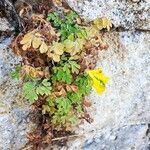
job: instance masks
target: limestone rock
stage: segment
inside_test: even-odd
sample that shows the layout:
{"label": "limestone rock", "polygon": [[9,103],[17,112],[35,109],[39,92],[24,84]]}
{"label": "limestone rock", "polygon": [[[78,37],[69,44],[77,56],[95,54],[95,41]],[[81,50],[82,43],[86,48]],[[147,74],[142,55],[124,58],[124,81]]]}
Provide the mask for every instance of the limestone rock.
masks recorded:
{"label": "limestone rock", "polygon": [[[148,123],[150,122],[150,115],[149,111],[150,105],[150,43],[150,34],[141,32],[133,32],[116,32],[108,33],[104,35],[104,40],[109,44],[109,48],[105,51],[101,51],[99,55],[99,60],[97,64],[97,68],[103,68],[106,75],[110,77],[106,92],[102,95],[97,95],[94,90],[88,98],[93,103],[92,107],[88,108],[88,112],[92,117],[95,120],[90,124],[85,121],[76,131],[80,138],[68,143],[69,147],[69,150],[73,150],[81,148],[85,146],[85,149],[90,150],[90,149],[97,150],[119,150],[121,149],[126,150],[130,149],[141,150],[148,150],[145,148],[149,146],[148,137],[146,137],[146,131],[148,127]],[[93,140],[97,136],[97,143]]]}
{"label": "limestone rock", "polygon": [[110,19],[116,28],[117,27],[121,27],[127,29],[131,29],[150,30],[150,1],[148,0],[141,0],[140,2],[136,2],[123,0],[67,0],[69,5],[80,15],[87,20],[92,20],[98,17],[104,17],[104,16]]}
{"label": "limestone rock", "polygon": [[0,32],[1,32],[5,31],[10,32],[14,30],[18,30],[19,31],[20,26],[21,28],[20,24],[20,20],[17,14],[13,4],[12,1],[13,0],[1,0],[0,3]]}
{"label": "limestone rock", "polygon": [[89,144],[87,140],[84,146],[84,150],[120,150],[127,150],[131,149],[138,150],[149,150],[150,146],[150,143],[148,139],[145,134],[147,129],[147,125],[134,125],[132,126],[126,126],[118,129],[112,130],[105,132],[101,133],[99,137],[94,137],[91,141],[93,142]]}
{"label": "limestone rock", "polygon": [[12,51],[11,49],[7,48],[10,43],[11,39],[12,38],[8,38],[3,41],[0,45],[0,150],[18,150],[25,146],[27,142],[26,133],[30,130],[32,125],[30,122],[29,116],[30,110],[29,104],[24,102],[21,96],[21,92],[20,88],[21,84],[20,82],[16,82],[11,79],[10,79],[9,75],[11,71],[17,63],[21,60],[20,58],[15,56]]}
{"label": "limestone rock", "polygon": [[14,29],[10,24],[6,18],[0,18],[0,30],[1,32],[8,31],[13,31]]}
{"label": "limestone rock", "polygon": [[[150,144],[146,134],[148,126],[150,122],[150,115],[149,111],[150,107],[150,33],[145,30],[150,30],[150,17],[149,19],[150,4],[149,0],[134,1],[116,0],[68,0],[69,5],[79,13],[83,17],[88,20],[92,20],[97,17],[105,16],[111,19],[115,27],[122,27],[130,30],[135,29],[144,30],[146,32],[138,31],[118,32],[114,31],[104,34],[104,40],[108,43],[109,47],[108,50],[101,51],[99,55],[99,60],[96,67],[102,67],[106,75],[110,77],[106,92],[102,95],[97,95],[94,90],[88,98],[93,104],[92,107],[88,108],[88,112],[94,120],[91,124],[87,123],[86,121],[80,125],[76,132],[80,137],[71,141],[69,141],[67,147],[61,149],[74,150],[79,149],[92,150],[127,150],[131,149],[140,150],[150,150]],[[0,150],[18,150],[25,146],[27,142],[26,134],[31,128],[29,116],[30,111],[29,104],[23,101],[20,97],[20,90],[21,83],[10,80],[9,73],[20,60],[20,58],[16,57],[11,50],[6,47],[10,44],[11,39],[9,38],[0,43],[0,120]],[[4,27],[0,26],[1,30],[5,30],[10,27],[8,21]]]}

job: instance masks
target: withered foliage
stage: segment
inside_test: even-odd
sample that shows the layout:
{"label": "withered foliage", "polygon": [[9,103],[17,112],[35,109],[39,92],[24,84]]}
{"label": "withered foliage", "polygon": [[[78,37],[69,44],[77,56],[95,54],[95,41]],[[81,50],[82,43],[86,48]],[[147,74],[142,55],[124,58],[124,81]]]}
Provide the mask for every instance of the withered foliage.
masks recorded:
{"label": "withered foliage", "polygon": [[[12,41],[11,47],[14,51],[14,53],[22,57],[22,65],[21,76],[22,80],[25,80],[26,75],[31,76],[35,78],[40,78],[44,79],[49,77],[51,74],[51,69],[56,63],[60,61],[60,57],[63,53],[67,53],[64,50],[64,46],[59,43],[54,43],[60,41],[60,36],[56,30],[51,23],[47,21],[46,17],[49,12],[57,11],[59,6],[63,6],[66,8],[60,10],[69,11],[68,7],[64,1],[58,1],[49,2],[49,1],[42,2],[39,4],[33,6],[34,12],[31,16],[27,16],[24,18],[22,18],[23,27],[23,31]],[[32,149],[39,150],[43,148],[48,145],[57,144],[61,146],[65,144],[69,136],[75,137],[71,131],[70,124],[66,123],[63,127],[61,123],[57,128],[51,121],[51,116],[47,113],[50,108],[45,105],[46,101],[46,95],[42,94],[44,95],[39,96],[37,100],[33,103],[33,108],[41,114],[37,115],[38,119],[37,125],[37,129],[31,133],[28,134],[29,143],[32,145]],[[87,69],[94,69],[98,58],[98,50],[107,49],[108,45],[102,40],[102,35],[99,34],[90,38],[91,39],[84,41],[80,41],[84,44],[77,43],[79,48],[84,46],[84,50],[78,55],[79,51],[73,54],[73,59],[78,61],[78,65],[73,66],[74,62],[70,60],[71,65],[75,68],[72,69],[72,77],[74,81],[77,77],[78,73],[82,74]],[[68,92],[72,92],[76,93],[78,90],[78,86],[74,84],[67,84],[63,82],[57,82],[53,84],[53,92],[50,96],[54,99],[61,96],[66,96]],[[82,121],[83,118],[90,123],[92,120],[90,116],[86,111],[87,108],[91,106],[91,103],[86,99],[82,96],[81,103],[83,111],[80,116],[80,120],[79,125]],[[82,21],[77,17],[76,23],[82,25]],[[97,20],[97,28],[99,28],[99,23]],[[52,111],[55,111],[56,107],[54,106]],[[54,45],[52,47],[48,46],[52,44]],[[106,25],[106,29],[110,27]],[[73,106],[72,109],[73,109],[77,106]],[[72,48],[70,44],[65,47],[70,46]],[[19,10],[22,11],[23,14],[23,10]],[[71,111],[74,112],[74,110]]]}

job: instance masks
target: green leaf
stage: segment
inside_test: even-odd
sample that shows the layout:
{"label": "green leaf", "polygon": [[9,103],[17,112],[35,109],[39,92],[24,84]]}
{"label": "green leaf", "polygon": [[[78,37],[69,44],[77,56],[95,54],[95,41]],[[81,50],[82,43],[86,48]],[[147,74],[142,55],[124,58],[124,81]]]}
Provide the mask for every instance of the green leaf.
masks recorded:
{"label": "green leaf", "polygon": [[79,16],[74,12],[72,11],[70,12],[66,14],[65,14],[64,18],[61,18],[58,13],[52,13],[48,14],[47,21],[48,19],[51,23],[52,21],[53,26],[57,28],[59,30],[60,36],[61,41],[67,40],[68,36],[71,41],[73,39],[69,37],[72,33],[75,37],[78,34],[80,33],[80,36],[78,35],[80,38],[81,36],[83,37],[82,33],[81,35],[83,29],[79,26],[75,24],[76,20],[76,18]]}
{"label": "green leaf", "polygon": [[77,112],[79,113],[83,112],[81,105],[78,105],[76,108]]}
{"label": "green leaf", "polygon": [[68,64],[65,64],[63,68],[63,71],[67,73],[68,75],[70,72]]}
{"label": "green leaf", "polygon": [[49,87],[51,86],[51,83],[47,80],[49,79],[44,79],[42,82],[43,85]]}
{"label": "green leaf", "polygon": [[80,104],[81,102],[82,94],[78,92],[76,93],[68,93],[67,98],[68,96],[68,100],[69,98],[72,104]]}
{"label": "green leaf", "polygon": [[46,100],[49,106],[54,107],[55,106],[54,101],[50,98],[48,97]]}
{"label": "green leaf", "polygon": [[45,95],[43,94],[48,95],[49,95],[51,91],[52,87],[51,89],[51,83],[47,80],[49,79],[45,79],[40,83],[42,84],[39,84],[36,88],[36,93],[39,95]]}
{"label": "green leaf", "polygon": [[76,61],[69,61],[69,65],[70,63],[72,73],[74,73],[78,74],[79,73],[80,65],[78,65]]}
{"label": "green leaf", "polygon": [[80,29],[77,33],[77,37],[83,39],[85,39],[87,35],[87,33],[85,29]]}
{"label": "green leaf", "polygon": [[66,20],[68,24],[72,24],[73,22],[78,16],[75,12],[72,11],[65,16],[65,20]]}
{"label": "green leaf", "polygon": [[88,75],[79,75],[75,81],[75,85],[79,86],[78,87],[80,92],[84,95],[88,95],[90,92],[92,88],[92,86],[90,78]]}
{"label": "green leaf", "polygon": [[66,39],[64,42],[65,50],[66,52],[71,53],[74,47],[74,42],[69,39]]}
{"label": "green leaf", "polygon": [[39,95],[45,95],[43,94],[48,95],[50,94],[50,92],[51,88],[50,88],[43,86],[38,86],[36,89],[36,93]]}
{"label": "green leaf", "polygon": [[74,41],[74,34],[73,33],[68,36],[68,40],[73,41]]}
{"label": "green leaf", "polygon": [[71,103],[70,103],[69,99],[61,97],[62,98],[58,98],[57,97],[56,102],[58,105],[58,111],[61,111],[63,115],[65,112],[65,114],[69,113],[71,107]]}
{"label": "green leaf", "polygon": [[55,67],[55,72],[52,78],[53,80],[62,81],[66,82],[67,84],[71,84],[72,80],[72,76],[70,71],[69,68],[68,64],[65,64],[64,67],[57,67],[57,72]]}
{"label": "green leaf", "polygon": [[57,72],[55,72],[54,76],[56,76],[56,80],[60,81],[61,80],[62,80],[64,72],[63,73],[63,68],[59,67],[57,68]]}
{"label": "green leaf", "polygon": [[34,84],[31,82],[26,82],[25,84],[24,82],[23,89],[23,93],[24,97],[28,99],[31,104],[35,102],[38,98],[38,96],[36,92],[36,88]]}
{"label": "green leaf", "polygon": [[77,116],[73,115],[69,118],[69,120],[71,123],[72,124],[76,124],[77,120]]}
{"label": "green leaf", "polygon": [[10,73],[11,78],[15,80],[19,80],[20,76],[20,72],[22,67],[20,66],[22,65],[18,65],[14,68],[16,69]]}
{"label": "green leaf", "polygon": [[47,19],[48,21],[52,22],[55,27],[59,27],[62,23],[62,22],[58,14],[59,13],[54,12],[53,13],[49,13]]}

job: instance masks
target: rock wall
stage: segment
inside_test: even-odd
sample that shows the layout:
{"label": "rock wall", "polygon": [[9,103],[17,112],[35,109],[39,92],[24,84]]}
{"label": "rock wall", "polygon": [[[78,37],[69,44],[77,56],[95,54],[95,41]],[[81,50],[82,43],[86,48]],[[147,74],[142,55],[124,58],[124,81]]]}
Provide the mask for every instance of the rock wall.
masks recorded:
{"label": "rock wall", "polygon": [[113,23],[115,27],[120,27],[125,29],[129,29],[129,30],[133,29],[150,30],[150,1],[148,0],[67,0],[69,4],[79,15],[87,20],[92,20],[98,17],[102,17],[104,16],[110,19]]}
{"label": "rock wall", "polygon": [[[127,150],[131,149],[136,150],[150,150],[150,145],[148,129],[148,125],[150,122],[150,48],[150,0],[96,0],[67,0],[69,5],[86,20],[92,20],[98,17],[104,16],[112,20],[114,27],[110,32],[104,34],[104,40],[108,43],[109,47],[107,51],[101,51],[99,54],[99,60],[97,64],[97,68],[99,67],[103,68],[104,72],[110,77],[110,79],[106,92],[102,95],[97,95],[94,90],[88,98],[94,104],[88,110],[94,121],[90,124],[85,121],[83,125],[82,123],[77,130],[76,128],[76,133],[79,134],[79,138],[69,141],[67,147],[62,147],[62,149],[73,150],[77,149],[94,150]],[[0,150],[18,150],[23,148],[27,142],[26,135],[27,132],[32,129],[32,124],[29,118],[30,108],[28,103],[24,102],[20,96],[20,82],[15,82],[10,79],[9,74],[12,68],[21,60],[12,53],[12,50],[7,48],[12,38],[8,38],[5,40],[0,40],[0,110]],[[5,31],[9,29],[12,31],[14,29],[8,21],[4,18],[1,18],[6,20],[5,22],[0,21],[0,31]],[[117,28],[120,28],[119,33]]]}
{"label": "rock wall", "polygon": [[10,77],[10,72],[21,59],[13,54],[12,50],[8,47],[12,39],[13,38],[8,38],[0,42],[0,150],[18,150],[25,146],[27,142],[26,134],[32,129],[32,123],[31,123],[29,118],[29,114],[31,110],[28,103],[25,102],[21,96],[21,91],[20,87],[22,83],[13,81]]}
{"label": "rock wall", "polygon": [[77,130],[77,134],[81,135],[79,139],[70,143],[69,142],[70,147],[69,150],[80,148],[84,147],[85,150],[121,150],[119,149],[126,150],[130,149],[139,150],[146,150],[150,143],[148,138],[146,134],[150,120],[150,115],[149,111],[150,105],[150,53],[150,36],[148,32],[147,33],[132,31],[126,32],[113,32],[105,34],[104,39],[109,43],[109,47],[107,51],[103,51],[99,53],[99,60],[97,64],[97,67],[103,68],[104,72],[110,77],[106,92],[102,95],[97,95],[94,90],[88,98],[93,103],[92,107],[88,109],[89,114],[93,117],[94,121],[90,124],[86,122]]}
{"label": "rock wall", "polygon": [[114,26],[114,29],[104,35],[104,41],[107,41],[109,47],[107,51],[103,51],[99,53],[99,60],[97,64],[97,67],[103,68],[104,71],[111,79],[108,84],[106,92],[102,95],[97,95],[94,90],[89,97],[88,97],[93,104],[89,111],[94,120],[91,124],[86,122],[80,126],[76,132],[80,135],[80,138],[68,143],[68,149],[71,150],[77,149],[94,150],[127,150],[131,149],[138,150],[150,150],[150,143],[147,130],[150,122],[150,46],[150,1],[142,1],[108,0],[86,0],[76,1],[68,0],[69,5],[86,20],[92,20],[96,18],[105,16],[111,20]]}

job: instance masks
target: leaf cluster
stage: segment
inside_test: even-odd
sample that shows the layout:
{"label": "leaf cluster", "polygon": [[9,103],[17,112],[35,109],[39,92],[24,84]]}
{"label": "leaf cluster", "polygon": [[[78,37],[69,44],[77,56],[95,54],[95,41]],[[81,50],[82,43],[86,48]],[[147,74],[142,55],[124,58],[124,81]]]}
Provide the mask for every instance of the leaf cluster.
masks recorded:
{"label": "leaf cluster", "polygon": [[38,97],[41,96],[45,96],[46,94],[46,96],[50,94],[52,88],[51,87],[51,83],[47,80],[49,79],[44,79],[41,83],[41,81],[36,79],[36,80],[29,81],[24,83],[23,86],[23,93],[24,97],[28,99],[31,104],[35,102],[37,99],[38,101]]}
{"label": "leaf cluster", "polygon": [[47,20],[51,22],[52,22],[53,26],[57,29],[60,34],[61,38],[61,41],[63,41],[69,37],[67,36],[70,36],[72,34],[75,36],[81,32],[82,32],[82,28],[76,24],[76,19],[78,16],[75,12],[71,11],[70,12],[65,14],[65,16],[62,16],[55,12],[53,12],[49,14],[48,15]]}
{"label": "leaf cluster", "polygon": [[[93,68],[89,66],[93,64],[94,60],[96,63],[95,57],[98,54],[97,49],[104,49],[104,43],[99,35],[99,30],[105,28],[109,30],[111,26],[110,22],[107,18],[98,19],[86,26],[79,24],[79,17],[73,10],[68,12],[60,15],[59,13],[53,12],[48,14],[47,20],[37,15],[33,16],[33,22],[36,22],[36,29],[35,27],[28,30],[22,35],[17,37],[13,44],[15,49],[23,57],[23,66],[17,66],[15,71],[12,73],[12,77],[18,79],[20,78],[23,79],[23,94],[26,99],[28,99],[31,104],[36,104],[41,98],[44,99],[44,104],[40,106],[44,115],[49,116],[51,122],[58,130],[58,127],[65,127],[66,130],[69,130],[72,125],[76,122],[77,124],[79,118],[83,112],[84,108],[84,104],[83,106],[85,96],[89,94],[91,90],[92,86],[92,80],[90,76],[86,73],[86,69]],[[94,85],[95,87],[99,84],[94,80]],[[94,59],[90,57],[94,55]]]}
{"label": "leaf cluster", "polygon": [[68,84],[71,84],[73,80],[73,74],[77,74],[79,73],[80,65],[78,65],[76,61],[70,60],[66,63],[67,62],[60,62],[60,65],[56,66],[58,67],[53,67],[54,74],[53,77],[53,81],[62,81]]}
{"label": "leaf cluster", "polygon": [[[78,77],[75,81],[72,82],[72,85],[68,86],[68,84],[66,84],[67,86],[62,90],[65,90],[66,94],[64,95],[60,95],[56,97],[53,97],[53,95],[51,95],[47,98],[47,102],[43,107],[43,113],[49,113],[52,118],[52,122],[55,124],[61,124],[67,128],[71,126],[71,124],[77,123],[77,117],[82,111],[83,113],[82,105],[82,101],[85,95],[88,95],[91,89],[91,84],[87,76],[81,75],[83,76]],[[83,84],[83,86],[80,85]],[[78,86],[79,85],[81,86]]]}

